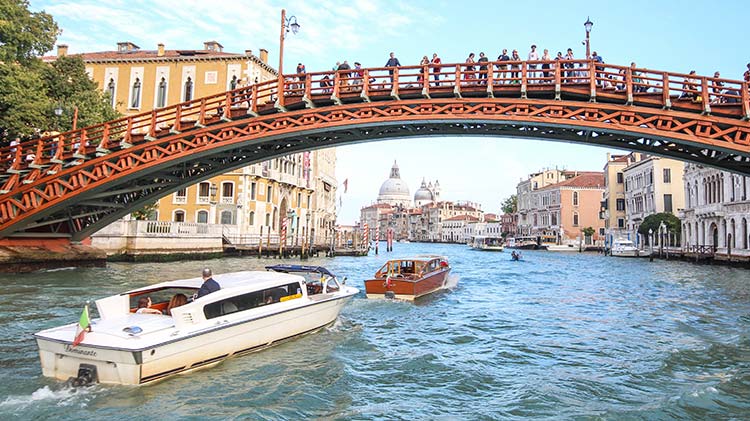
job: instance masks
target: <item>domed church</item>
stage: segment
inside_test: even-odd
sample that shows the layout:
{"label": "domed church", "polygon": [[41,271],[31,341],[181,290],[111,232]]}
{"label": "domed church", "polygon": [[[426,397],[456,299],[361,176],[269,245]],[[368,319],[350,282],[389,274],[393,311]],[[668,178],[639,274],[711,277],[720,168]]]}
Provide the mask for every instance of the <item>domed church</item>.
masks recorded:
{"label": "domed church", "polygon": [[411,207],[411,197],[408,186],[400,177],[399,169],[395,160],[390,173],[390,177],[381,185],[377,201],[377,203],[384,203],[393,206],[401,206],[407,208]]}
{"label": "domed church", "polygon": [[440,200],[440,186],[438,181],[436,180],[434,186],[432,182],[428,183],[423,179],[420,188],[416,192],[414,198],[414,203],[415,207],[419,208],[425,205],[437,202]]}

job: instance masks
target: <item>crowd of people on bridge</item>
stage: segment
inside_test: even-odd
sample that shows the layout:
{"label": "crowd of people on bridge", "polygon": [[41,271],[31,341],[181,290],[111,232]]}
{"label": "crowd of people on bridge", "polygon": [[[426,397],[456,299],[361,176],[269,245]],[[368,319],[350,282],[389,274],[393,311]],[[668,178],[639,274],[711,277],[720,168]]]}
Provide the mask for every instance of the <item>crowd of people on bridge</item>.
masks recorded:
{"label": "crowd of people on bridge", "polygon": [[[536,45],[532,44],[526,58],[522,58],[517,49],[513,49],[509,55],[508,49],[502,49],[496,60],[492,63],[485,52],[480,52],[478,58],[474,52],[470,52],[461,66],[460,73],[465,85],[486,85],[491,74],[494,84],[521,84],[523,79],[527,84],[555,84],[555,74],[559,66],[561,83],[587,83],[589,79],[589,65],[593,62],[597,86],[623,92],[627,87],[627,68],[622,68],[616,71],[605,69],[603,57],[595,51],[585,60],[577,60],[571,47],[564,52],[558,51],[553,58],[548,49],[543,49],[540,55]],[[704,94],[701,80],[693,69],[678,86],[679,82],[671,81],[670,90],[678,93],[679,98],[696,102],[709,101],[713,103],[739,103],[742,99],[738,88],[725,87],[718,71],[708,82],[709,98],[703,98]],[[431,58],[424,54],[418,65],[424,66],[425,72],[410,76],[416,84],[407,83],[406,87],[417,87],[424,84],[424,74],[429,75],[431,86],[438,86],[447,81],[454,83],[451,78],[452,72],[445,73],[445,66],[437,53],[433,53]],[[351,90],[360,90],[365,76],[361,63],[355,62],[353,67],[345,60],[335,64],[331,69],[339,73],[339,88],[344,91]],[[657,80],[645,70],[638,69],[636,63],[632,62],[630,66],[630,75],[633,93],[654,93],[661,88],[661,80]],[[384,65],[388,72],[388,80],[393,83],[395,69],[403,66],[393,51],[389,55]],[[292,87],[298,89],[304,89],[306,69],[303,64],[299,63]],[[326,73],[318,83],[323,93],[332,93],[334,86],[334,77]],[[745,82],[750,82],[750,62],[743,76]],[[371,75],[369,80],[372,84],[376,79]],[[389,85],[379,84],[385,88]]]}

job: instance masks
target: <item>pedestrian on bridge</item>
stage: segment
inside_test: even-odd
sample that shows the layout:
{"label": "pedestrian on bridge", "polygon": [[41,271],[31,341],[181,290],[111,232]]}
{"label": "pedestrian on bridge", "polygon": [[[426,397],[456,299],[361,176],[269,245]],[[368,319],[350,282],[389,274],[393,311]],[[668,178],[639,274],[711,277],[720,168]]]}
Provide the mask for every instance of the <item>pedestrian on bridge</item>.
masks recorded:
{"label": "pedestrian on bridge", "polygon": [[393,82],[393,75],[394,71],[393,68],[400,67],[401,65],[399,61],[395,56],[395,52],[390,52],[389,58],[385,66],[386,67],[390,67],[389,72],[391,83]]}
{"label": "pedestrian on bridge", "polygon": [[[502,70],[509,70],[509,66],[504,64],[499,64],[498,63],[497,68],[500,72],[498,76],[501,80],[504,80],[507,76],[507,72],[503,72]],[[510,58],[507,53],[507,49],[503,49],[501,54],[498,56],[497,61],[508,61],[511,59]]]}
{"label": "pedestrian on bridge", "polygon": [[747,69],[744,73],[743,78],[744,76],[744,81],[750,83],[750,63],[747,64]]}
{"label": "pedestrian on bridge", "polygon": [[[528,61],[539,61],[539,56],[536,50],[536,45],[531,45],[531,49],[528,55]],[[530,71],[528,77],[534,81],[537,76],[536,69],[538,64],[528,64],[528,68]]]}
{"label": "pedestrian on bridge", "polygon": [[434,80],[436,81],[435,85],[438,86],[440,85],[439,81],[441,69],[440,65],[441,63],[441,59],[439,58],[437,53],[433,53],[431,63],[433,67]]}
{"label": "pedestrian on bridge", "polygon": [[480,73],[479,74],[479,79],[484,79],[480,82],[483,84],[486,84],[487,75],[488,67],[487,63],[489,61],[484,52],[480,52],[480,57],[478,60]]}

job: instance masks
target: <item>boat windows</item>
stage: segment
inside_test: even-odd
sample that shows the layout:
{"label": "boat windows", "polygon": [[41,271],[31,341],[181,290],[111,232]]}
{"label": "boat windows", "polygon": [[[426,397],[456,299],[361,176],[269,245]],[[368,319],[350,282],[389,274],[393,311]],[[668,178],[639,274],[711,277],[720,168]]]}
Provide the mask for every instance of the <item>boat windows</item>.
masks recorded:
{"label": "boat windows", "polygon": [[400,264],[400,268],[399,272],[402,274],[414,274],[415,272],[415,265],[413,261],[401,261]]}
{"label": "boat windows", "polygon": [[301,297],[300,283],[292,283],[285,285],[266,289],[224,299],[205,305],[203,310],[206,319],[210,319],[259,307]]}
{"label": "boat windows", "polygon": [[177,294],[183,294],[188,297],[192,296],[199,290],[196,288],[166,288],[162,289],[149,291],[143,291],[135,295],[129,295],[129,307],[131,312],[135,312],[138,306],[138,302],[141,297],[150,297],[152,302],[151,308],[159,309],[164,313],[166,313],[167,308],[172,297]]}

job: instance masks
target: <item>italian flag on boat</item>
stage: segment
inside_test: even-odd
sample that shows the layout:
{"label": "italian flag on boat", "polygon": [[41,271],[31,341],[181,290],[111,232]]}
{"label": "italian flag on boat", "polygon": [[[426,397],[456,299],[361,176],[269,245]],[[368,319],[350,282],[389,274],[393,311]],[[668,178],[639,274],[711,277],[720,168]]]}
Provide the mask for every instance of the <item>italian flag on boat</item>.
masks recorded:
{"label": "italian flag on boat", "polygon": [[86,304],[81,315],[79,320],[75,338],[74,338],[72,346],[76,346],[82,342],[84,338],[86,332],[91,331],[89,316],[88,304]]}

